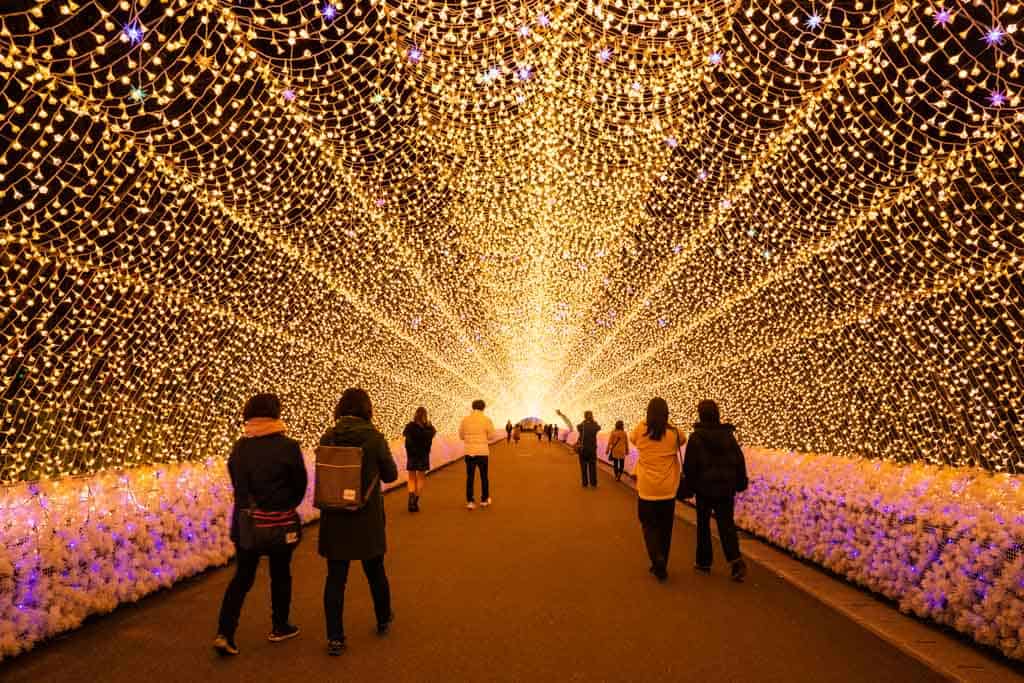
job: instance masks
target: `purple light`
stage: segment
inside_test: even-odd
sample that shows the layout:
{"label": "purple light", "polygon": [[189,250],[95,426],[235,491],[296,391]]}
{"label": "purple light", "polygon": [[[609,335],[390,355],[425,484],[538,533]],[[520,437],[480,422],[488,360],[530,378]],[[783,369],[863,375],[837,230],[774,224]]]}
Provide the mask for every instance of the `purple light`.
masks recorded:
{"label": "purple light", "polygon": [[516,73],[517,77],[520,81],[526,81],[530,79],[532,75],[532,67],[528,65],[520,66]]}
{"label": "purple light", "polygon": [[674,149],[678,146],[678,142],[677,138],[673,136],[669,136],[665,141],[667,146]]}
{"label": "purple light", "polygon": [[528,25],[524,25],[519,28],[518,32],[521,37],[525,38],[530,36],[531,31]]}
{"label": "purple light", "polygon": [[702,181],[706,180],[709,176],[708,170],[702,169],[697,173],[697,180]]}
{"label": "purple light", "polygon": [[1007,103],[1007,97],[1006,93],[997,89],[990,92],[988,99],[990,106],[995,107],[1000,107]]}
{"label": "purple light", "polygon": [[381,198],[375,199],[375,203],[376,207],[380,208],[384,206],[385,204],[385,199]]}
{"label": "purple light", "polygon": [[144,32],[141,26],[136,20],[125,25],[123,32],[124,34],[133,45],[141,44],[144,34]]}
{"label": "purple light", "polygon": [[1000,46],[1002,45],[1006,35],[1005,31],[1000,26],[994,26],[986,32],[984,39],[988,46]]}
{"label": "purple light", "polygon": [[537,24],[542,27],[546,27],[550,25],[550,18],[546,14],[542,13],[537,16]]}
{"label": "purple light", "polygon": [[805,21],[805,25],[808,29],[813,30],[820,28],[823,22],[821,15],[816,12],[807,17]]}
{"label": "purple light", "polygon": [[418,63],[421,61],[423,54],[421,49],[415,46],[414,46],[409,49],[407,54],[410,62],[414,64]]}
{"label": "purple light", "polygon": [[291,88],[287,88],[281,93],[285,101],[290,102],[294,100],[296,96],[295,91]]}
{"label": "purple light", "polygon": [[941,26],[945,27],[952,19],[953,13],[948,9],[944,7],[940,7],[935,13],[933,20],[935,26]]}
{"label": "purple light", "polygon": [[612,56],[612,51],[610,47],[605,47],[600,50],[597,56],[599,60],[603,63],[609,62]]}
{"label": "purple light", "polygon": [[336,7],[332,4],[326,2],[321,9],[321,14],[326,21],[332,21],[337,15],[337,11]]}
{"label": "purple light", "polygon": [[723,58],[723,53],[720,51],[715,51],[709,55],[708,60],[709,64],[713,66],[717,66],[722,62]]}

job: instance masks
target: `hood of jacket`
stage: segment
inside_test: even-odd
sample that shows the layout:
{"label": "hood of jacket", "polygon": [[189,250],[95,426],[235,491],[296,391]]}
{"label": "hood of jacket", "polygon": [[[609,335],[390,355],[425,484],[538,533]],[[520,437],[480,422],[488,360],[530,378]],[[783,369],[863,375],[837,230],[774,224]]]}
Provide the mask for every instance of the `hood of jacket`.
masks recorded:
{"label": "hood of jacket", "polygon": [[735,426],[729,423],[709,424],[698,422],[693,425],[693,434],[690,438],[698,438],[706,442],[723,448],[731,443],[734,438]]}
{"label": "hood of jacket", "polygon": [[379,433],[375,426],[371,422],[355,416],[343,416],[327,432],[325,439],[338,446],[360,446],[374,435]]}

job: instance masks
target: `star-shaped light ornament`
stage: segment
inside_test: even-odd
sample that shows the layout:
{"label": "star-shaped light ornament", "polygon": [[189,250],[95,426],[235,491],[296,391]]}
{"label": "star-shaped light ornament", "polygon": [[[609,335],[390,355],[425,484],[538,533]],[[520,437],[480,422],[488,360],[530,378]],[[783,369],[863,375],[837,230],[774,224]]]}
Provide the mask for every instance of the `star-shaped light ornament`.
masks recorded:
{"label": "star-shaped light ornament", "polygon": [[599,51],[597,56],[599,60],[603,63],[609,62],[612,56],[612,50],[608,47],[604,47]]}
{"label": "star-shaped light ornament", "polygon": [[530,27],[526,25],[522,25],[518,30],[520,37],[526,38],[531,35],[531,31]]}
{"label": "star-shaped light ornament", "polygon": [[408,59],[411,63],[416,64],[422,60],[423,54],[422,50],[418,46],[414,46],[408,49],[407,55]]}
{"label": "star-shaped light ornament", "polygon": [[483,76],[483,81],[488,83],[493,82],[497,80],[501,77],[501,72],[500,68],[496,66],[491,66]]}
{"label": "star-shaped light ornament", "polygon": [[133,100],[137,102],[141,102],[145,99],[146,95],[144,89],[139,86],[133,86],[130,90],[130,95]]}
{"label": "star-shaped light ornament", "polygon": [[124,26],[123,33],[131,44],[136,45],[140,44],[143,41],[144,31],[141,26],[137,21],[133,21]]}
{"label": "star-shaped light ornament", "polygon": [[713,66],[716,66],[722,63],[723,57],[723,53],[720,51],[714,51],[709,55],[708,59],[708,63]]}
{"label": "star-shaped light ornament", "polygon": [[291,88],[286,88],[282,93],[283,99],[287,102],[291,102],[295,100],[296,96],[296,92]]}
{"label": "star-shaped light ornament", "polygon": [[812,30],[816,30],[822,26],[823,22],[822,16],[819,13],[815,12],[809,15],[808,15],[804,23],[806,28]]}
{"label": "star-shaped light ornament", "polygon": [[1005,30],[1001,27],[997,25],[989,29],[986,33],[984,39],[987,45],[991,47],[996,46],[1000,46],[1003,44],[1006,34]]}
{"label": "star-shaped light ornament", "polygon": [[521,81],[526,81],[530,79],[532,75],[532,67],[528,65],[521,65],[516,72],[516,77]]}
{"label": "star-shaped light ornament", "polygon": [[678,146],[678,139],[674,136],[670,136],[666,138],[665,142],[668,147],[673,149]]}
{"label": "star-shaped light ornament", "polygon": [[994,89],[989,93],[988,100],[991,107],[1000,107],[1006,104],[1008,99],[1006,92],[998,89]]}
{"label": "star-shaped light ornament", "polygon": [[707,169],[700,169],[697,174],[697,180],[702,181],[706,180],[709,176]]}
{"label": "star-shaped light ornament", "polygon": [[321,9],[321,14],[324,20],[328,22],[332,21],[336,18],[337,14],[337,8],[333,4],[329,3],[325,3]]}
{"label": "star-shaped light ornament", "polygon": [[209,55],[203,54],[199,54],[193,58],[194,63],[201,68],[205,69],[209,69],[212,65],[212,59]]}
{"label": "star-shaped light ornament", "polygon": [[537,24],[542,27],[548,27],[550,24],[550,17],[546,14],[542,13],[537,16]]}
{"label": "star-shaped light ornament", "polygon": [[936,10],[933,17],[933,22],[935,26],[940,26],[945,27],[951,22],[953,15],[952,11],[943,6]]}
{"label": "star-shaped light ornament", "polygon": [[372,95],[370,99],[373,104],[381,104],[384,100],[384,96],[381,91],[377,91]]}

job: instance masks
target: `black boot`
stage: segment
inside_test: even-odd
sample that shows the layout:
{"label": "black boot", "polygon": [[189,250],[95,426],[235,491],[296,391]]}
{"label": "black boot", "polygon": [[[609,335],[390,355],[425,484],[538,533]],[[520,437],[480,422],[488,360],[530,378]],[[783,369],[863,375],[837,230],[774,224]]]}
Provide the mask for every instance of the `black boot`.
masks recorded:
{"label": "black boot", "polygon": [[412,504],[413,508],[412,512],[420,512],[419,503],[420,498],[419,494],[414,494]]}
{"label": "black boot", "polygon": [[415,494],[409,492],[408,501],[408,512],[415,512]]}

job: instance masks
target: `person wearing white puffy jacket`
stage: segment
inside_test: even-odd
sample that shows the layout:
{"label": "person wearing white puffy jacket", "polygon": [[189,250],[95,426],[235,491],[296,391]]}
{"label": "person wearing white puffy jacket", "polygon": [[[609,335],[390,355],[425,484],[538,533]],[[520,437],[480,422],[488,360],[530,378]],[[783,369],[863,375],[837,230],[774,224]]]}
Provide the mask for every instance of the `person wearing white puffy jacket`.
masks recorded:
{"label": "person wearing white puffy jacket", "polygon": [[459,428],[459,437],[464,442],[467,479],[466,488],[467,509],[471,510],[475,508],[474,496],[475,470],[479,468],[481,483],[481,506],[486,507],[490,505],[488,468],[490,435],[494,432],[494,424],[483,412],[486,406],[483,400],[478,399],[472,402],[472,413],[463,418]]}

